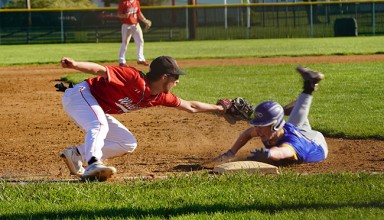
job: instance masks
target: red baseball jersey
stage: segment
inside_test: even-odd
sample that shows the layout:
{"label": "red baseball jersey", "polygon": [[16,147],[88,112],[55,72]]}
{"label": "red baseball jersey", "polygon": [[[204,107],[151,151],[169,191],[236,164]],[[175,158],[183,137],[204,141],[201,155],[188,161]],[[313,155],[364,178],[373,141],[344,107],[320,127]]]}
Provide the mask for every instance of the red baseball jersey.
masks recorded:
{"label": "red baseball jersey", "polygon": [[138,23],[138,19],[137,14],[141,12],[139,0],[122,0],[119,2],[118,11],[119,13],[124,14],[128,13],[128,18],[121,19],[121,22],[124,24],[136,24]]}
{"label": "red baseball jersey", "polygon": [[107,71],[108,79],[101,77],[90,78],[86,80],[90,86],[92,95],[94,96],[104,111],[109,114],[119,114],[129,112],[143,108],[151,107],[161,105],[171,107],[176,107],[180,105],[180,99],[172,93],[162,93],[155,95],[150,94],[151,90],[150,89],[149,84],[142,73],[134,67],[129,67],[107,66]]}

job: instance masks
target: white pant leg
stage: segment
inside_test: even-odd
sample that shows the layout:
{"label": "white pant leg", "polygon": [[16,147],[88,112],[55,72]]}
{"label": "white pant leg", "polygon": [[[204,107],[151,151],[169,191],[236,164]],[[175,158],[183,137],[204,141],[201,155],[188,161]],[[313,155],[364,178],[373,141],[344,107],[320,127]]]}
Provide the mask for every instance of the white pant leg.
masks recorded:
{"label": "white pant leg", "polygon": [[313,98],[313,96],[308,94],[302,93],[301,93],[298,98],[292,111],[289,117],[288,122],[289,122],[294,125],[298,128],[303,131],[310,131],[311,127],[308,120],[308,116],[310,108]]}
{"label": "white pant leg", "polygon": [[312,131],[304,131],[302,132],[303,134],[314,142],[322,147],[324,152],[324,159],[327,158],[328,152],[328,146],[326,142],[325,138],[322,133],[314,130],[310,130]]}
{"label": "white pant leg", "polygon": [[121,45],[119,55],[119,63],[126,63],[126,51],[131,38],[133,33],[135,30],[134,25],[132,25],[122,24],[121,29],[122,42]]}
{"label": "white pant leg", "polygon": [[133,33],[133,38],[135,42],[136,46],[137,58],[138,61],[145,61],[144,52],[144,40],[142,30],[140,25],[138,24],[137,24],[134,32]]}
{"label": "white pant leg", "polygon": [[124,155],[125,154],[133,152],[137,146],[137,140],[133,135],[125,126],[112,116],[107,114],[106,116],[108,121],[109,127],[109,131],[105,140],[104,148],[103,146],[102,151],[103,153],[102,160]]}
{"label": "white pant leg", "polygon": [[[102,149],[102,156],[101,160],[109,159],[115,157],[121,156],[132,152],[136,149],[137,145],[137,140],[133,135],[127,128],[111,115],[105,114],[109,125],[109,131],[105,140],[104,141],[104,145]],[[81,155],[85,155],[85,144],[78,146],[79,151]]]}
{"label": "white pant leg", "polygon": [[308,94],[302,93],[299,96],[291,113],[288,122],[289,122],[296,126],[304,135],[314,141],[314,142],[322,147],[324,151],[325,157],[326,158],[328,154],[328,147],[325,139],[322,133],[319,132],[312,129],[309,122],[308,117],[310,108],[313,98],[313,96]]}
{"label": "white pant leg", "polygon": [[63,97],[62,101],[64,109],[69,116],[74,120],[76,124],[86,131],[84,152],[86,161],[88,161],[93,157],[99,160],[102,158],[102,148],[104,145],[104,139],[106,138],[109,128],[106,116],[104,112],[96,100],[91,93],[89,87],[88,83],[84,81],[73,88],[67,89]]}

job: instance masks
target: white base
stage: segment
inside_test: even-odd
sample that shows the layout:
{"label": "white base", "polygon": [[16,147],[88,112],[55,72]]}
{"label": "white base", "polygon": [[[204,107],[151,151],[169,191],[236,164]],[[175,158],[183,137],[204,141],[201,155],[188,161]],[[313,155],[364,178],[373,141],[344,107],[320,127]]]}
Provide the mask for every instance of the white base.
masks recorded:
{"label": "white base", "polygon": [[213,170],[214,172],[223,174],[226,173],[232,173],[237,172],[244,171],[248,173],[252,173],[273,174],[279,174],[278,169],[277,167],[272,165],[260,162],[252,161],[237,161],[233,162],[230,162],[226,163],[216,166]]}

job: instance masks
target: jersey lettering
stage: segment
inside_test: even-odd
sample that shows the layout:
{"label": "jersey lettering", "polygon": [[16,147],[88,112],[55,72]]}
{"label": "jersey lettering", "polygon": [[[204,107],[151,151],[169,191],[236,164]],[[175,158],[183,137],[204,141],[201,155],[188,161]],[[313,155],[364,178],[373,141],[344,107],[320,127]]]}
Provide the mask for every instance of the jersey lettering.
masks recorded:
{"label": "jersey lettering", "polygon": [[135,104],[131,104],[134,102],[128,97],[123,98],[125,99],[119,99],[118,102],[120,103],[115,103],[115,105],[121,109],[124,113],[126,113],[136,110],[143,108]]}
{"label": "jersey lettering", "polygon": [[136,14],[138,10],[138,8],[128,8],[128,12],[127,10],[128,15],[134,14],[135,18],[137,15]]}

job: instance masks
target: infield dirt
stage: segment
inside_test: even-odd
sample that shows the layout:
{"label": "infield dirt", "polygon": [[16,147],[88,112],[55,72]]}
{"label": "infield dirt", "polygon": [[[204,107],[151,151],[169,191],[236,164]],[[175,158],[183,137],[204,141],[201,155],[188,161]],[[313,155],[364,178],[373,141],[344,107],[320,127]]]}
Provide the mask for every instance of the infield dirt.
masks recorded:
{"label": "infield dirt", "polygon": [[[70,179],[75,177],[70,176],[64,163],[59,156],[60,152],[66,147],[83,142],[84,133],[68,117],[63,110],[61,104],[62,92],[57,92],[54,86],[62,75],[74,71],[61,68],[59,65],[33,65],[31,66],[20,66],[0,67],[1,84],[0,89],[1,104],[0,109],[0,150],[0,178],[13,179]],[[161,176],[188,172],[200,170],[198,164],[218,155],[228,149],[239,133],[248,126],[245,122],[232,125],[225,122],[223,118],[213,114],[191,114],[170,108],[156,107],[126,114],[115,116],[131,130],[138,140],[138,147],[133,153],[108,160],[108,164],[116,167],[118,171],[116,178],[136,176]],[[327,138],[329,146],[329,156],[324,162],[313,164],[306,164],[291,166],[284,169],[302,173],[370,172],[384,172],[384,141],[374,140],[351,140]],[[193,60],[178,60],[179,66],[236,65],[254,63],[266,64],[287,63],[298,64],[304,60],[308,63],[337,63],[384,61],[384,55],[360,56],[327,56],[305,57],[259,58],[229,59]],[[262,145],[259,139],[254,139],[239,153],[239,157],[243,157],[253,147]]]}

